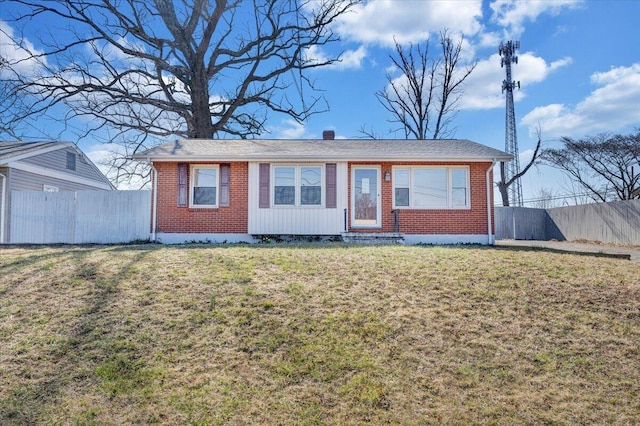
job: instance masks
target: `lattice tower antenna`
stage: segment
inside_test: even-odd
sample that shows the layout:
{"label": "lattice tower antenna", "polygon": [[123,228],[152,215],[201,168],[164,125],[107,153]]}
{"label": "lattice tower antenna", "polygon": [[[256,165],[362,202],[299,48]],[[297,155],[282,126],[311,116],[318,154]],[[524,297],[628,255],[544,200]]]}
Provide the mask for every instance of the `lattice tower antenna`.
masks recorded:
{"label": "lattice tower antenna", "polygon": [[[513,95],[513,88],[520,88],[520,82],[512,80],[511,63],[518,64],[518,58],[515,54],[520,45],[520,41],[509,41],[500,44],[499,51],[501,58],[501,67],[506,68],[506,78],[503,82],[502,89],[503,94],[506,90],[506,109],[505,132],[505,151],[513,156],[513,160],[509,162],[505,165],[505,183],[520,172],[519,153],[516,128]],[[512,206],[522,206],[522,188],[520,179],[516,179],[508,189],[509,204]]]}

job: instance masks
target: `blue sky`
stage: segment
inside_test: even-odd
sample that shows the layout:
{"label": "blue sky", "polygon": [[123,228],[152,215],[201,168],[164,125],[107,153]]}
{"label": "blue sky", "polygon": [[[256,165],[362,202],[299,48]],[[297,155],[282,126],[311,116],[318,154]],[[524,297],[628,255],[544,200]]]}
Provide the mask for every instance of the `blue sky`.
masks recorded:
{"label": "blue sky", "polygon": [[[519,63],[513,67],[514,79],[521,82],[521,89],[515,93],[515,110],[522,165],[526,164],[536,143],[535,128],[539,126],[546,146],[554,146],[561,136],[580,137],[607,131],[628,133],[640,125],[640,1],[632,0],[589,1],[571,0],[523,1],[501,0],[490,1],[368,0],[335,24],[334,31],[342,38],[341,42],[328,47],[332,52],[317,51],[309,53],[318,56],[343,50],[343,61],[331,67],[312,71],[309,75],[323,91],[330,110],[312,117],[301,125],[281,116],[271,116],[267,138],[319,138],[325,129],[334,129],[338,138],[362,137],[358,130],[363,126],[383,137],[403,137],[400,133],[388,133],[397,126],[388,122],[389,114],[378,102],[373,93],[386,87],[386,72],[395,73],[389,69],[394,37],[401,43],[422,43],[430,39],[436,45],[438,32],[446,28],[455,36],[462,35],[465,39],[464,57],[469,61],[478,60],[478,66],[467,82],[455,122],[455,137],[469,139],[504,150],[504,95],[500,92],[505,71],[500,66],[498,46],[501,41],[520,40]],[[559,196],[571,191],[569,180],[556,171],[541,167],[533,170],[522,181],[525,200],[537,198],[541,187]],[[104,149],[98,138],[82,140],[78,145],[97,160]],[[74,140],[73,129],[61,134],[62,139]],[[0,18],[11,12],[5,4],[0,4]],[[37,39],[26,32],[26,37],[38,48]],[[0,22],[4,29],[11,31],[6,22]],[[1,47],[6,52],[6,41]]]}

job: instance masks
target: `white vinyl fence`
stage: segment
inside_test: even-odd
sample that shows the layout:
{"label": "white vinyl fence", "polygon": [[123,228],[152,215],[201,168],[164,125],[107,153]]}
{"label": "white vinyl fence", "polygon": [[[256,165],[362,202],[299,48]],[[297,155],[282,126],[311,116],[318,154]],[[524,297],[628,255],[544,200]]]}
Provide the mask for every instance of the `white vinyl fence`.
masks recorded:
{"label": "white vinyl fence", "polygon": [[610,243],[640,245],[640,200],[629,200],[545,209],[539,209],[516,207],[495,207],[496,239],[543,240],[581,240],[598,241]]}
{"label": "white vinyl fence", "polygon": [[43,244],[62,243],[75,244],[96,243],[100,244],[123,243],[139,240],[148,240],[150,235],[151,191],[87,191],[65,192],[11,191],[11,198],[9,244]]}

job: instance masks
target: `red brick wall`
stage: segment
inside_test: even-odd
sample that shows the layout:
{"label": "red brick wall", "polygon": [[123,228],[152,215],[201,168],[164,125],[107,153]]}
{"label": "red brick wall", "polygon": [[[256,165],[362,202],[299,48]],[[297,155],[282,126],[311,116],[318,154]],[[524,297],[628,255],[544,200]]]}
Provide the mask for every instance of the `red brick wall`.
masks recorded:
{"label": "red brick wall", "polygon": [[[170,233],[248,233],[248,163],[230,163],[230,195],[229,206],[212,209],[177,207],[178,181],[178,162],[166,163],[154,163],[158,176],[157,232]],[[458,210],[452,209],[433,209],[429,210],[401,209],[399,214],[400,232],[408,234],[487,234],[486,170],[492,163],[484,163],[470,163],[470,181],[471,209]],[[392,182],[384,182],[384,175],[386,171],[392,172],[392,165],[400,165],[404,163],[350,163],[348,169],[348,185],[349,210],[351,210],[351,165],[379,165],[381,169],[382,201],[382,228],[350,228],[354,232],[393,232],[392,201]],[[410,166],[427,165],[461,165],[458,163],[406,163]],[[493,205],[493,175],[491,175],[491,205]],[[349,227],[351,219],[349,214]]]}
{"label": "red brick wall", "polygon": [[[491,166],[490,161],[485,163],[469,163],[470,169],[470,181],[471,209],[431,209],[427,210],[413,209],[400,209],[399,216],[399,231],[406,234],[488,234],[487,224],[486,170]],[[351,228],[351,213],[349,217],[350,232],[393,232],[393,217],[391,213],[393,209],[393,181],[386,182],[383,177],[388,170],[392,174],[392,166],[404,165],[413,166],[428,165],[459,166],[461,163],[441,163],[350,163],[348,168],[349,184],[349,209],[351,209],[351,165],[377,165],[381,167],[381,198],[382,228]],[[493,183],[491,189],[491,205],[493,205]],[[490,178],[493,182],[492,172]]]}
{"label": "red brick wall", "polygon": [[168,163],[153,163],[158,173],[157,231],[167,233],[247,233],[248,225],[248,163],[230,163],[230,189],[229,207],[209,208],[200,208],[178,207],[178,163],[174,162]]}

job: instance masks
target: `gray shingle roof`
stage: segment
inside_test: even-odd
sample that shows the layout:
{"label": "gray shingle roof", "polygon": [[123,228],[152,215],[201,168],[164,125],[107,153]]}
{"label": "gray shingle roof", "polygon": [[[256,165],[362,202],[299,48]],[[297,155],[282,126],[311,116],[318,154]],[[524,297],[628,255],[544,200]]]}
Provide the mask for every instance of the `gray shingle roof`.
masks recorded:
{"label": "gray shingle roof", "polygon": [[28,154],[35,155],[43,149],[51,147],[62,147],[64,143],[67,145],[70,143],[62,142],[51,142],[53,141],[40,142],[4,141],[0,141],[0,165],[16,157],[22,157]]}
{"label": "gray shingle roof", "polygon": [[166,143],[137,154],[132,157],[137,160],[168,161],[268,161],[290,160],[361,161],[434,161],[490,161],[494,159],[507,162],[512,156],[502,151],[466,139],[426,140],[374,140],[352,139],[318,140],[217,140],[188,139]]}

